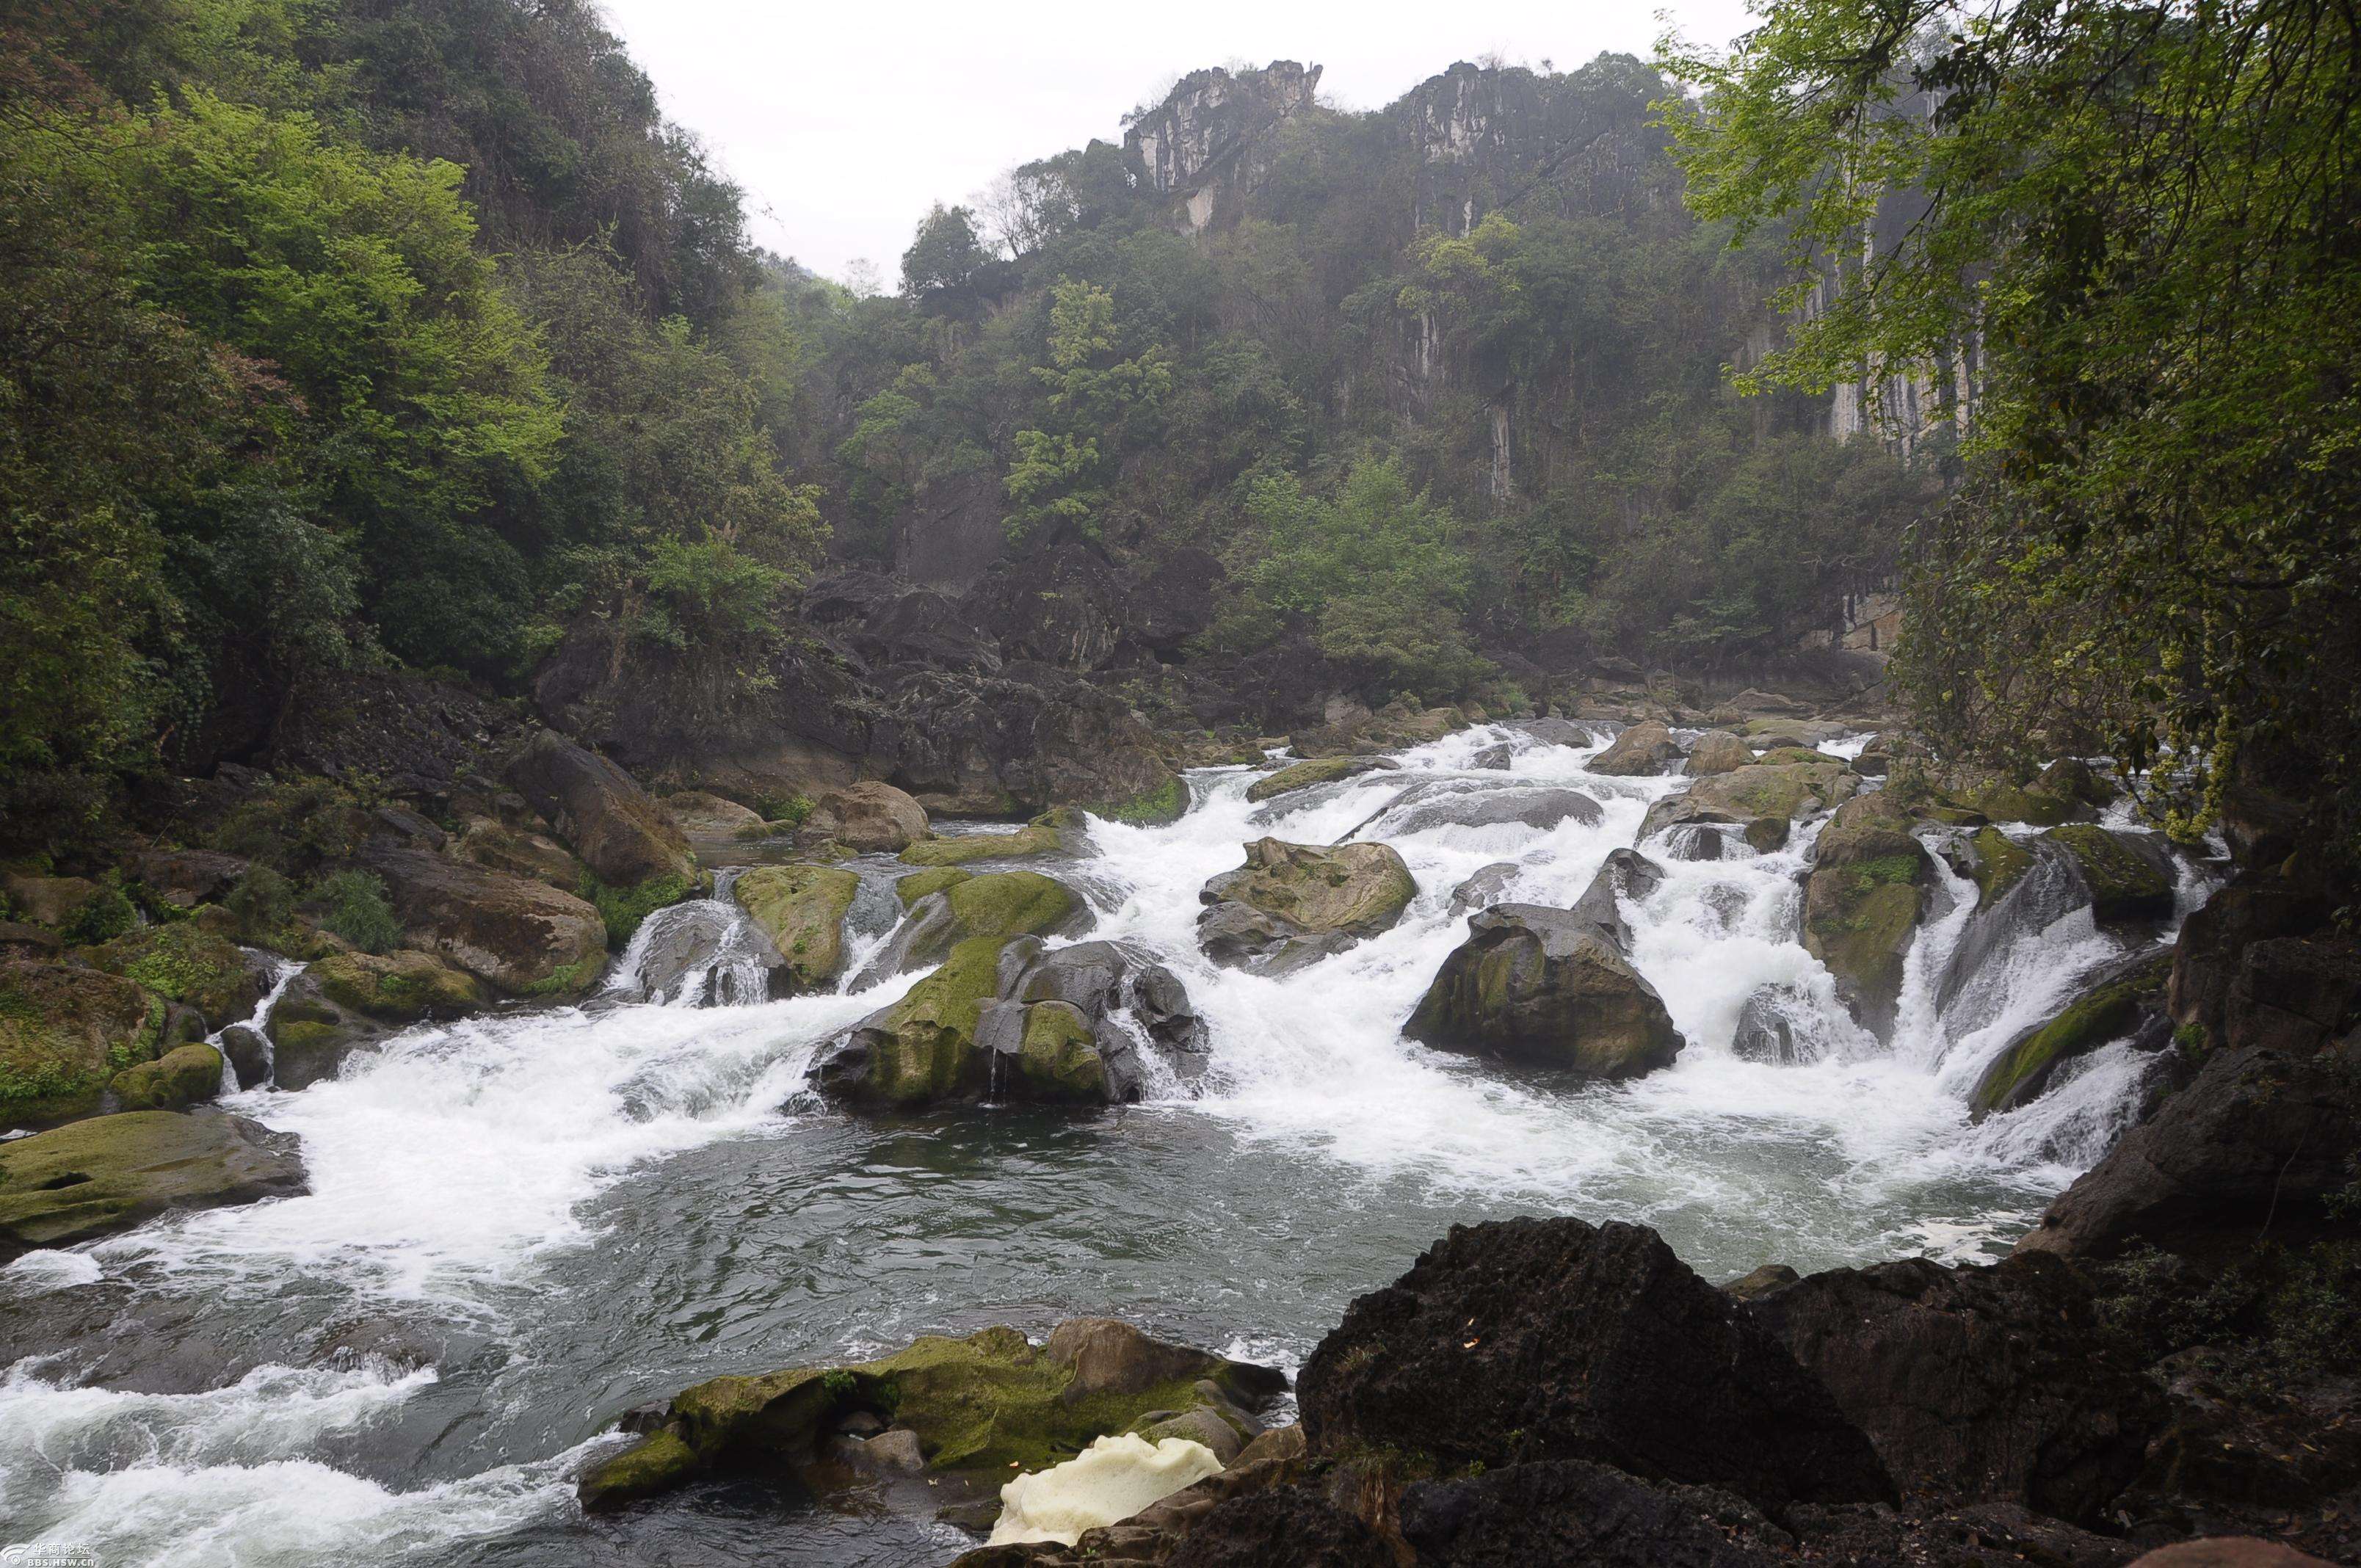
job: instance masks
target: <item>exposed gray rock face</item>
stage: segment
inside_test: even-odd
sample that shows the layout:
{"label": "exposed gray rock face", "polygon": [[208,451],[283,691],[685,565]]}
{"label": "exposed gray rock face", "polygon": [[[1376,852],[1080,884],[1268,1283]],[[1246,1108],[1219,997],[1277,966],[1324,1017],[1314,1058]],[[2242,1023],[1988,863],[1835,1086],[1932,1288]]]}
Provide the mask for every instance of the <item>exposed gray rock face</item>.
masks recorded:
{"label": "exposed gray rock face", "polygon": [[1634,849],[1620,848],[1610,852],[1583,895],[1573,905],[1570,914],[1576,925],[1605,940],[1617,953],[1629,957],[1632,936],[1620,913],[1619,898],[1643,900],[1662,884],[1664,871]]}
{"label": "exposed gray rock face", "polygon": [[1409,1036],[1438,1048],[1487,1055],[1612,1080],[1636,1077],[1672,1062],[1683,1045],[1660,996],[1609,943],[1568,911],[1511,903],[1494,906],[1471,918],[1469,939],[1449,956],[1404,1029]]}
{"label": "exposed gray rock face", "polygon": [[1268,133],[1284,121],[1314,106],[1321,68],[1281,60],[1260,71],[1204,70],[1184,76],[1161,104],[1133,121],[1124,138],[1126,157],[1159,194],[1196,196],[1186,207],[1189,227],[1200,230],[1212,221],[1221,192],[1248,187],[1259,171],[1257,156]]}
{"label": "exposed gray rock face", "polygon": [[1507,889],[1515,880],[1521,868],[1514,861],[1499,861],[1483,867],[1455,887],[1450,908],[1454,915],[1481,909],[1504,901]]}
{"label": "exposed gray rock face", "polygon": [[1447,780],[1412,785],[1345,835],[1350,841],[1377,828],[1388,835],[1407,835],[1445,827],[1474,828],[1514,824],[1546,832],[1569,819],[1587,827],[1602,821],[1603,812],[1597,801],[1579,791],[1562,787],[1471,788]]}

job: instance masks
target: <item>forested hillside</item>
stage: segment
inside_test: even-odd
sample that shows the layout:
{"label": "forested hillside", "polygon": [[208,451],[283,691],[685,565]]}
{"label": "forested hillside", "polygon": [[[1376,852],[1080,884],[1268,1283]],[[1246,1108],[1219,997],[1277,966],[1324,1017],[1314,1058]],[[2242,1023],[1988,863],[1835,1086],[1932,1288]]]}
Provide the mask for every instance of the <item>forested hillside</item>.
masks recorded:
{"label": "forested hillside", "polygon": [[[652,703],[694,725],[754,700],[806,711],[851,699],[874,730],[874,674],[813,636],[798,596],[825,561],[884,567],[963,600],[1010,656],[1091,675],[1152,707],[1158,670],[1205,676],[1156,710],[1196,723],[1289,724],[1328,692],[1527,703],[1593,658],[1732,668],[1784,653],[1882,575],[1928,486],[1872,443],[1832,444],[1817,397],[1735,398],[1722,372],[1775,342],[1773,247],[1735,249],[1686,211],[1651,70],[1610,56],[1565,76],[1458,66],[1381,113],[1339,114],[1314,100],[1315,71],[1199,74],[1136,115],[1130,136],[1025,165],[983,205],[935,212],[915,234],[896,292],[862,298],[750,246],[741,201],[586,5],[502,0],[61,0],[12,13],[0,80],[0,496],[7,521],[0,564],[0,751],[11,837],[31,848],[88,822],[120,780],[256,756],[304,682],[335,671],[399,667],[522,698],[628,752],[610,716]],[[1058,621],[1079,577],[1115,596],[1117,624],[1160,570],[1189,580],[1191,601],[1148,641]],[[1226,674],[1257,660],[1317,672],[1287,694]],[[668,740],[631,759],[669,765],[684,750]]]}

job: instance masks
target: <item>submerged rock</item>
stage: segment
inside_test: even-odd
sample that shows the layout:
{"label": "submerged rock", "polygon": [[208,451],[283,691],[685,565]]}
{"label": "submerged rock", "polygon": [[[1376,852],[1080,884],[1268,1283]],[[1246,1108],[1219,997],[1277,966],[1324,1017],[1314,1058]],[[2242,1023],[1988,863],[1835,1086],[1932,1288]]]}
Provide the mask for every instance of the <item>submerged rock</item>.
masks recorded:
{"label": "submerged rock", "polygon": [[1250,784],[1245,796],[1249,802],[1259,803],[1283,795],[1377,771],[1397,769],[1400,765],[1390,758],[1345,756],[1308,760],[1289,764]]}
{"label": "submerged rock", "polygon": [[170,1210],[212,1208],[306,1190],[297,1137],[219,1113],[154,1110],[93,1118],[0,1145],[0,1262],[30,1249],[65,1247],[133,1227]]}
{"label": "submerged rock", "polygon": [[1815,1007],[1810,997],[1791,986],[1764,985],[1751,995],[1740,1013],[1731,1045],[1732,1054],[1741,1059],[1776,1065],[1803,1065],[1821,1058],[1822,1051],[1815,1032],[1807,1023]]}
{"label": "submerged rock", "polygon": [[1869,1442],[1830,1396],[1744,1308],[1697,1277],[1646,1227],[1562,1218],[1456,1226],[1392,1285],[1356,1299],[1304,1365],[1298,1391],[1305,1431],[1314,1454],[1384,1450],[1422,1456],[1440,1471],[1569,1459],[1609,1464],[1642,1478],[1721,1486],[1763,1507],[1892,1499],[1894,1487]]}
{"label": "submerged rock", "polygon": [[1245,866],[1210,880],[1201,892],[1200,943],[1216,963],[1279,973],[1345,948],[1395,926],[1415,894],[1415,883],[1398,852],[1384,844],[1349,844],[1327,848],[1292,844],[1267,838],[1245,845]]}
{"label": "submerged rock", "polygon": [[0,1127],[37,1125],[96,1111],[110,1079],[125,1066],[155,1057],[166,1022],[165,1003],[131,981],[99,970],[61,964],[18,961],[0,963]]}
{"label": "submerged rock", "polygon": [[1403,1030],[1410,1037],[1442,1049],[1486,1054],[1609,1080],[1635,1077],[1670,1063],[1684,1044],[1657,992],[1596,929],[1567,911],[1530,905],[1500,905],[1472,916],[1468,939],[1450,955]]}
{"label": "submerged rock", "polygon": [[795,1472],[810,1469],[847,1417],[864,1410],[915,1434],[928,1469],[996,1487],[1014,1472],[1046,1470],[1102,1437],[1127,1431],[1153,1411],[1180,1412],[1210,1404],[1198,1386],[1209,1383],[1225,1407],[1259,1409],[1286,1387],[1284,1377],[1273,1371],[1156,1340],[1110,1320],[1080,1320],[1060,1325],[1041,1346],[1010,1328],[991,1328],[963,1339],[923,1338],[895,1355],[837,1368],[797,1368],[760,1376],[719,1377],[686,1389],[670,1400],[662,1425],[628,1451],[592,1468],[577,1488],[584,1508],[601,1512],[672,1488],[715,1466],[752,1464]]}
{"label": "submerged rock", "polygon": [[1604,817],[1598,803],[1579,791],[1558,787],[1467,788],[1438,784],[1414,787],[1364,820],[1345,836],[1349,841],[1378,823],[1389,835],[1409,835],[1448,827],[1477,828],[1512,824],[1544,832],[1570,819],[1585,826],[1596,826]]}
{"label": "submerged rock", "polygon": [[849,871],[805,865],[755,867],[743,872],[730,883],[730,894],[768,941],[778,960],[773,974],[773,989],[783,995],[816,991],[834,982],[843,968],[843,933],[845,918],[860,888],[860,876]]}

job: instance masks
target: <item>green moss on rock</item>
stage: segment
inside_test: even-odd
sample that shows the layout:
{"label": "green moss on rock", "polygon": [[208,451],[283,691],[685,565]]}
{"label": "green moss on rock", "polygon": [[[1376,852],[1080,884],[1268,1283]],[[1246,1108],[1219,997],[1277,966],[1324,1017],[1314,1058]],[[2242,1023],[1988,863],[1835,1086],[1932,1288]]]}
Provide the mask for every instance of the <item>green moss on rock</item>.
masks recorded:
{"label": "green moss on rock", "polygon": [[1340,756],[1301,761],[1283,767],[1249,785],[1246,799],[1258,803],[1279,795],[1396,765],[1388,760],[1356,756]]}
{"label": "green moss on rock", "polygon": [[2092,895],[2094,918],[2103,923],[2168,917],[2173,911],[2174,883],[2164,866],[2131,847],[2122,836],[2092,824],[2070,824],[2051,829],[2044,838],[2072,857]]}
{"label": "green moss on rock", "polygon": [[1979,1123],[1993,1113],[2015,1109],[2038,1097],[2059,1065],[2131,1034],[2158,998],[2170,972],[2172,955],[2168,951],[2155,955],[2091,990],[2050,1019],[2017,1037],[1984,1070],[1970,1097],[1971,1120]]}
{"label": "green moss on rock", "polygon": [[908,845],[897,858],[906,864],[932,867],[964,865],[984,860],[1023,859],[1071,854],[1078,851],[1086,825],[1079,807],[1053,807],[1014,833],[976,833],[925,839]]}
{"label": "green moss on rock", "polygon": [[274,1135],[248,1121],[211,1112],[135,1111],[81,1122],[0,1145],[0,1262],[29,1248],[67,1246],[127,1228],[170,1209],[212,1207],[303,1190],[303,1171],[291,1135]]}
{"label": "green moss on rock", "polygon": [[1110,820],[1137,825],[1153,826],[1169,824],[1185,814],[1189,800],[1188,787],[1179,774],[1170,774],[1158,786],[1123,801],[1096,810],[1094,814]]}
{"label": "green moss on rock", "polygon": [[732,896],[772,942],[795,991],[812,991],[833,981],[843,964],[843,922],[859,889],[859,878],[856,872],[826,867],[799,865],[758,867],[742,872],[731,886]]}
{"label": "green moss on rock", "polygon": [[1049,1000],[1027,1007],[1018,1066],[1032,1098],[1038,1100],[1069,1100],[1097,1103],[1106,1100],[1105,1069],[1088,1020],[1071,1003]]}
{"label": "green moss on rock", "polygon": [[167,1016],[165,1003],[128,980],[93,969],[35,962],[0,963],[0,1128],[34,1125],[89,1113],[96,1109],[110,1080],[119,1070],[155,1057]]}
{"label": "green moss on rock", "polygon": [[895,890],[900,903],[906,909],[927,896],[969,880],[975,874],[958,867],[945,866],[904,875],[895,882]]}
{"label": "green moss on rock", "polygon": [[1999,828],[1987,826],[1975,832],[1972,842],[1976,861],[1971,874],[1979,888],[1979,909],[1990,908],[2021,880],[2033,864],[2033,855]]}
{"label": "green moss on rock", "polygon": [[954,921],[955,939],[1050,934],[1070,922],[1082,907],[1079,898],[1064,884],[1039,872],[1015,871],[972,877],[948,887],[945,896]]}
{"label": "green moss on rock", "polygon": [[90,956],[100,968],[119,975],[164,998],[193,1007],[217,1028],[250,1016],[265,988],[236,945],[197,921],[182,920],[134,932],[94,950]]}
{"label": "green moss on rock", "polygon": [[493,991],[481,981],[425,953],[404,950],[380,956],[355,953],[332,955],[313,965],[306,975],[335,1004],[384,1023],[408,1023],[425,1018],[447,1019],[465,1016],[492,1003]]}
{"label": "green moss on rock", "polygon": [[981,1006],[996,995],[996,964],[1005,938],[973,938],[954,944],[943,963],[889,1009],[876,1026],[856,1032],[868,1053],[868,1073],[860,1099],[893,1106],[916,1106],[961,1093],[983,1070],[973,1047]]}
{"label": "green moss on rock", "polygon": [[154,1061],[134,1065],[115,1076],[110,1086],[123,1110],[176,1110],[214,1098],[219,1091],[222,1076],[221,1052],[207,1044],[188,1044],[172,1050]]}

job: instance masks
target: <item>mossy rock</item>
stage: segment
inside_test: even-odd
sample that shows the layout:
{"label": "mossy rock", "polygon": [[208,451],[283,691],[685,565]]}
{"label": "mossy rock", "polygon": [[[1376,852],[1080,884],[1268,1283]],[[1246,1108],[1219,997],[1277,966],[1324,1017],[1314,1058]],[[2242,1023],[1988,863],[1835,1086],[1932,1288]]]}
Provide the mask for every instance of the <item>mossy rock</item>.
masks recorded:
{"label": "mossy rock", "polygon": [[216,1028],[250,1017],[267,988],[237,946],[206,925],[189,919],[136,931],[92,951],[91,958],[98,966],[170,1001],[193,1007]]}
{"label": "mossy rock", "polygon": [[1777,764],[1758,762],[1697,780],[1686,792],[1663,798],[1651,806],[1642,822],[1640,835],[1644,839],[1672,827],[1693,822],[1739,825],[1751,846],[1764,852],[1785,844],[1792,822],[1805,813],[1835,807],[1851,798],[1860,782],[1842,761],[1818,753],[1807,753],[1814,760]]}
{"label": "mossy rock", "polygon": [[1937,791],[1942,806],[1935,815],[1969,825],[1985,822],[2019,822],[2046,827],[2064,823],[2074,814],[2075,801],[2037,786],[2018,784],[1995,773],[1958,774]]}
{"label": "mossy rock", "polygon": [[0,1128],[37,1125],[93,1112],[115,1074],[156,1056],[168,1014],[165,1002],[129,980],[97,970],[65,965],[22,961],[0,964]]}
{"label": "mossy rock", "polygon": [[306,976],[327,999],[338,1006],[384,1023],[405,1024],[427,1018],[449,1019],[466,1016],[493,1003],[494,992],[485,982],[427,954],[409,949],[387,954],[341,953],[321,959],[308,970]]}
{"label": "mossy rock", "polygon": [[731,885],[732,896],[775,947],[793,990],[806,992],[833,982],[843,963],[843,922],[859,890],[860,879],[856,872],[832,868],[799,865],[755,867],[741,874]]}
{"label": "mossy rock", "polygon": [[1993,1113],[2014,1110],[2039,1097],[2060,1065],[2133,1033],[2156,1006],[2172,968],[2173,955],[2169,949],[2118,967],[2053,1017],[2017,1036],[1983,1071],[1970,1097],[1971,1121],[1979,1123]]}
{"label": "mossy rock", "polygon": [[1062,1001],[1045,1001],[1027,1007],[1017,1068],[1031,1099],[1102,1103],[1107,1097],[1105,1067],[1090,1024],[1079,1009]]}
{"label": "mossy rock", "polygon": [[1372,772],[1395,768],[1398,764],[1388,759],[1350,756],[1342,756],[1297,762],[1283,767],[1251,784],[1245,795],[1247,801],[1257,803],[1284,795]]}
{"label": "mossy rock", "polygon": [[954,941],[978,938],[1005,938],[1021,935],[1049,935],[1071,922],[1082,907],[1080,898],[1063,883],[1043,874],[1027,871],[1013,871],[972,877],[950,886],[944,894],[955,925]]}
{"label": "mossy rock", "polygon": [[2121,792],[2115,784],[2079,759],[2064,758],[2051,762],[2037,779],[2032,787],[2037,792],[2098,807],[2104,807],[2119,798]]}
{"label": "mossy rock", "polygon": [[997,993],[996,965],[1006,938],[975,938],[955,943],[943,963],[891,1006],[853,1028],[842,1055],[823,1066],[821,1085],[842,1097],[871,1105],[910,1108],[977,1090],[987,1066],[973,1049],[980,1012]]}
{"label": "mossy rock", "polygon": [[2019,882],[2035,862],[2032,853],[1997,828],[1987,826],[1977,830],[1971,841],[1975,861],[1970,873],[1979,889],[1978,910],[1990,909]]}
{"label": "mossy rock", "polygon": [[764,1375],[719,1377],[683,1391],[671,1401],[664,1427],[589,1473],[577,1488],[584,1508],[598,1512],[678,1485],[709,1467],[727,1464],[794,1471],[814,1464],[840,1422],[856,1411],[875,1414],[916,1433],[928,1467],[992,1489],[1011,1477],[1063,1463],[1097,1438],[1131,1430],[1152,1413],[1210,1406],[1197,1384],[1209,1380],[1225,1398],[1247,1395],[1249,1369],[1202,1352],[1140,1340],[1148,1352],[1132,1363],[1141,1376],[1094,1377],[1088,1354],[1060,1354],[1058,1347],[1070,1328],[1061,1328],[1048,1345],[1036,1345],[1013,1328],[991,1328],[962,1339],[925,1336],[895,1355],[844,1366],[794,1368]]}
{"label": "mossy rock", "polygon": [[110,1086],[123,1110],[177,1110],[213,1099],[220,1092],[223,1063],[221,1053],[210,1045],[198,1043],[181,1046],[152,1062],[137,1064],[115,1075]]}
{"label": "mossy rock", "polygon": [[1766,751],[1756,759],[1754,766],[1819,766],[1834,762],[1842,766],[1841,761],[1814,748],[1788,746],[1778,746]]}
{"label": "mossy rock", "polygon": [[1082,849],[1087,824],[1082,811],[1076,806],[1052,807],[1013,834],[971,834],[950,838],[934,838],[914,842],[897,857],[905,864],[933,867],[963,865],[984,860],[1021,859],[1075,854]]}
{"label": "mossy rock", "polygon": [[2093,917],[2102,924],[2165,919],[2173,913],[2174,883],[2160,857],[2153,859],[2133,847],[2127,837],[2092,824],[2068,824],[2052,829],[2043,838],[2070,856],[2092,894]]}
{"label": "mossy rock", "polygon": [[1127,799],[1094,809],[1094,814],[1110,820],[1138,826],[1160,826],[1174,822],[1186,813],[1189,804],[1188,785],[1178,774],[1170,774],[1157,786]]}
{"label": "mossy rock", "polygon": [[1416,894],[1415,883],[1401,858],[1389,845],[1359,843],[1330,847],[1299,845],[1267,838],[1245,845],[1246,866],[1209,883],[1206,892],[1220,900],[1242,903],[1308,933],[1345,932],[1367,938],[1392,927]]}
{"label": "mossy rock", "polygon": [[128,1228],[169,1210],[214,1207],[305,1190],[296,1139],[240,1118],[207,1112],[135,1111],[81,1122],[0,1145],[0,1262],[31,1248],[68,1246]]}
{"label": "mossy rock", "polygon": [[957,867],[945,866],[901,876],[895,883],[895,893],[906,910],[928,895],[969,880],[976,874]]}
{"label": "mossy rock", "polygon": [[1891,1033],[1903,982],[1905,961],[1926,903],[1924,884],[1931,871],[1931,859],[1907,829],[1909,820],[1898,803],[1879,793],[1849,800],[1820,834],[1804,899],[1804,943],[1838,980],[1839,992],[1864,1025],[1883,1038]]}

